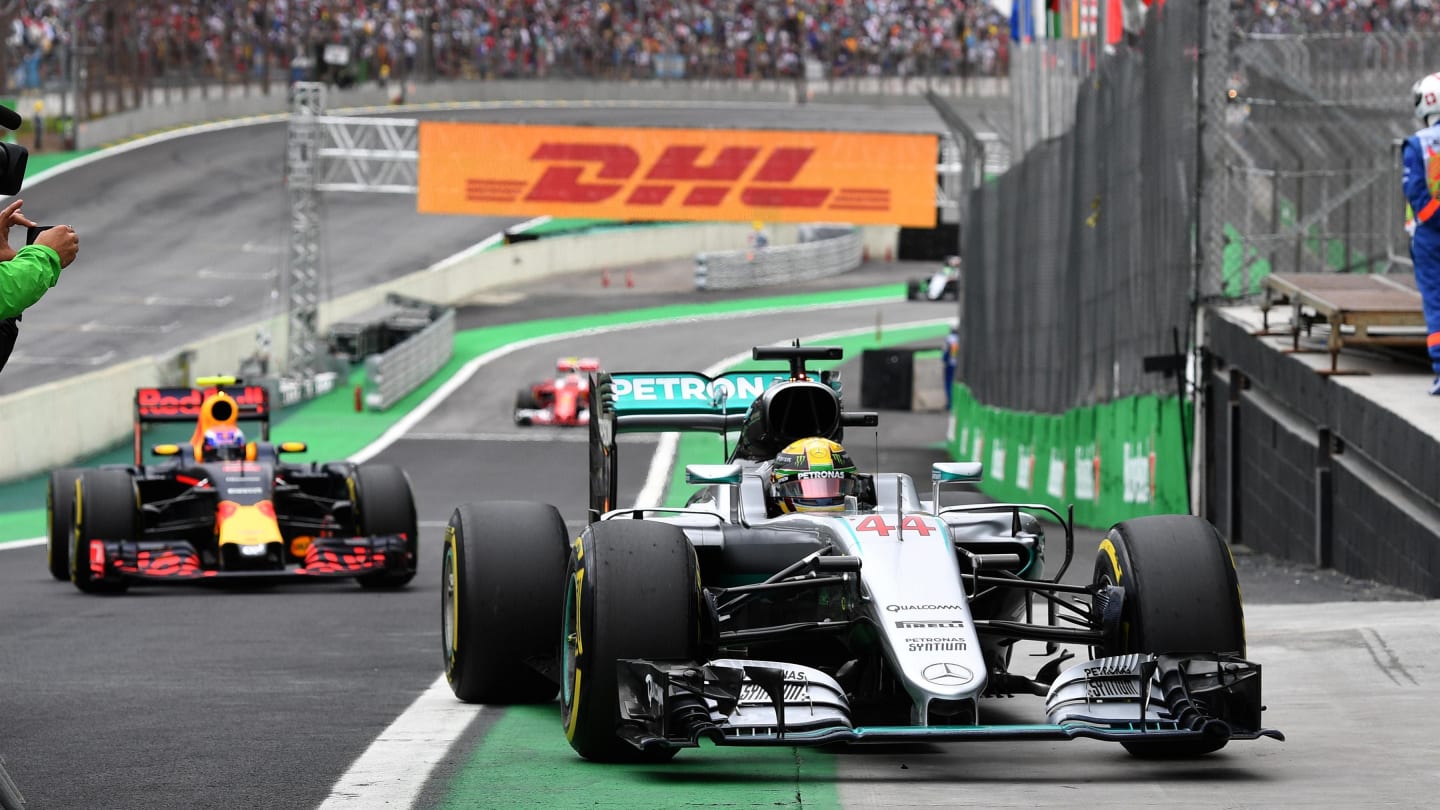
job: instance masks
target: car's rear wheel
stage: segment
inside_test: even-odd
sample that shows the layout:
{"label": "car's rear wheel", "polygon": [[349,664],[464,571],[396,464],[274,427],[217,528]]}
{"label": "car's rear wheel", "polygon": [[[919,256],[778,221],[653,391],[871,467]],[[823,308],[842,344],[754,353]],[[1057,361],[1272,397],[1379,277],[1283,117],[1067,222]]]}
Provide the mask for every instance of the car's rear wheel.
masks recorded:
{"label": "car's rear wheel", "polygon": [[409,562],[404,569],[380,571],[359,576],[357,580],[363,588],[392,589],[404,586],[414,578],[418,564],[418,530],[416,512],[409,480],[402,469],[393,465],[376,464],[356,467],[353,474],[359,533],[366,536],[404,535]]}
{"label": "car's rear wheel", "polygon": [[47,490],[47,567],[53,578],[62,581],[70,581],[70,547],[72,542],[75,483],[81,471],[70,468],[63,468],[50,472]]}
{"label": "car's rear wheel", "polygon": [[[1141,653],[1198,652],[1245,654],[1243,611],[1233,560],[1227,545],[1209,521],[1181,514],[1138,518],[1115,525],[1101,543],[1094,567],[1094,583],[1119,586],[1124,592],[1119,628],[1109,634],[1112,641],[1095,649],[1096,657]],[[1208,739],[1178,742],[1125,742],[1124,747],[1133,755],[1146,758],[1195,756],[1220,749],[1227,741]]]}
{"label": "car's rear wheel", "polygon": [[587,759],[604,762],[660,762],[674,757],[675,749],[639,750],[616,735],[620,720],[616,663],[620,659],[693,660],[698,656],[701,598],[697,564],[693,548],[681,530],[668,524],[628,520],[593,522],[584,531],[571,553],[564,601],[562,715],[565,732],[574,750]]}
{"label": "car's rear wheel", "polygon": [[553,700],[557,692],[555,670],[558,665],[557,629],[561,619],[561,599],[569,541],[565,523],[553,505],[523,502],[485,502],[463,505],[455,510],[447,527],[442,562],[442,621],[445,674],[454,694],[463,701],[489,703],[535,703]]}
{"label": "car's rear wheel", "polygon": [[106,561],[103,554],[92,560],[92,541],[136,539],[139,513],[136,489],[131,473],[121,470],[85,470],[80,473],[74,484],[73,506],[74,516],[69,557],[69,577],[78,589],[87,593],[119,593],[127,589],[127,582],[104,578]]}

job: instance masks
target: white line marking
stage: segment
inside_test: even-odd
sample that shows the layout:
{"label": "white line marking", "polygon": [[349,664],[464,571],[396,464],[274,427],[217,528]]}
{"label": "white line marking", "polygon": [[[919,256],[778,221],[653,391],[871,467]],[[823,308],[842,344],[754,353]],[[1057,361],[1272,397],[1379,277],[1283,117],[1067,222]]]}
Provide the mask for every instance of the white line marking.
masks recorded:
{"label": "white line marking", "polygon": [[[433,272],[442,270],[453,265],[464,261],[498,244],[502,244],[505,237],[505,232],[501,231],[490,236],[469,248],[439,261],[427,269]],[[508,229],[512,232],[522,232],[550,221],[552,217],[545,215],[523,222]]]}
{"label": "white line marking", "polygon": [[67,356],[46,356],[17,353],[10,358],[9,362],[13,364],[32,365],[42,365],[81,366],[90,367],[103,365],[111,361],[116,355],[115,350],[108,350],[100,354],[85,357]]}
{"label": "white line marking", "polygon": [[224,308],[229,306],[234,300],[233,295],[226,295],[219,298],[184,298],[163,296],[158,294],[153,294],[139,300],[144,304],[150,306],[199,307]]}
{"label": "white line marking", "polygon": [[[691,323],[727,319],[779,312],[805,312],[875,305],[878,301],[871,299],[857,302],[835,302],[774,309],[761,308],[693,316],[682,318],[664,318],[563,332],[514,342],[487,352],[469,361],[452,377],[443,383],[413,410],[406,414],[371,444],[349,457],[350,462],[363,463],[388,448],[428,416],[446,399],[471,379],[483,366],[514,352],[559,341],[650,327],[660,323],[668,324]],[[873,326],[852,331],[859,334],[870,330]],[[940,322],[946,319],[933,319],[922,323]],[[904,323],[890,328],[905,328]]]}
{"label": "white line marking", "polygon": [[197,277],[204,279],[233,280],[247,281],[268,280],[274,279],[278,274],[278,268],[273,267],[265,271],[224,271],[216,270],[210,267],[205,267],[197,270]]}
{"label": "white line marking", "polygon": [[0,551],[44,545],[48,539],[44,537],[35,537],[4,542],[0,544]]}
{"label": "white line marking", "polygon": [[90,333],[94,332],[124,334],[167,334],[178,329],[182,325],[179,320],[156,326],[152,325],[137,325],[107,324],[96,321],[90,321],[80,326],[78,331]]}
{"label": "white line marking", "polygon": [[462,703],[456,700],[442,675],[401,714],[350,767],[320,806],[321,810],[345,808],[411,807],[425,784],[425,779],[483,708],[479,705]]}

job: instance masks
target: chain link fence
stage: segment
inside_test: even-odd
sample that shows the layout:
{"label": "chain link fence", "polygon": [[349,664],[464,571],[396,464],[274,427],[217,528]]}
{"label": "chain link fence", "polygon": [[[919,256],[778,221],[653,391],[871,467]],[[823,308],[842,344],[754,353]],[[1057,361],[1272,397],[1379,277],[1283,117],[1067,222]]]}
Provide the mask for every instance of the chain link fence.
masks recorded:
{"label": "chain link fence", "polygon": [[1204,293],[1208,296],[1242,297],[1259,293],[1263,279],[1273,272],[1409,272],[1408,239],[1404,231],[1404,200],[1400,190],[1399,141],[1416,129],[1409,89],[1413,82],[1440,66],[1440,31],[1351,34],[1252,34],[1236,31],[1230,43],[1229,103],[1224,110],[1223,137],[1214,174],[1215,209],[1223,222],[1223,250],[1219,272],[1206,274]]}
{"label": "chain link fence", "polygon": [[1174,382],[1143,369],[1144,356],[1175,352],[1176,338],[1187,341],[1190,329],[1197,142],[1195,87],[1199,65],[1200,8],[1195,4],[1169,3],[1153,12],[1142,36],[1101,60],[1095,73],[1074,84],[1073,126],[1060,137],[1041,137],[1007,174],[975,191],[963,234],[966,286],[962,308],[964,331],[958,375],[987,406],[1049,414],[1132,395],[1174,391]]}

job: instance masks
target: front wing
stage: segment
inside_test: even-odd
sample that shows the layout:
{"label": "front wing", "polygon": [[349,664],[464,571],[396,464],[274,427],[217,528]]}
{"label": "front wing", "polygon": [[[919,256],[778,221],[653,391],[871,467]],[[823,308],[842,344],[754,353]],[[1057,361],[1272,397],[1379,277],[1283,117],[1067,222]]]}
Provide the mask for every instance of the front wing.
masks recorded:
{"label": "front wing", "polygon": [[725,659],[698,666],[633,659],[618,662],[620,709],[619,735],[639,749],[696,747],[701,737],[716,745],[749,746],[820,745],[841,742],[929,742],[979,740],[1063,740],[1087,738],[1116,742],[1207,739],[1248,740],[1264,736],[1284,740],[1282,732],[1260,727],[1260,666],[1233,655],[1132,655],[1094,660],[1069,668],[1056,679],[1046,700],[1047,722],[1038,724],[854,726],[840,685],[819,670],[778,662]]}
{"label": "front wing", "polygon": [[382,535],[370,537],[317,538],[312,542],[301,564],[280,569],[226,570],[204,567],[199,552],[187,541],[90,540],[87,563],[94,581],[124,581],[135,583],[203,585],[236,582],[259,584],[321,581],[379,572],[406,570],[412,563],[404,535]]}
{"label": "front wing", "polygon": [[589,424],[589,410],[578,411],[572,418],[562,418],[556,415],[553,409],[548,408],[528,409],[517,408],[514,412],[514,418],[517,425],[525,426],[536,425],[575,426],[585,426]]}

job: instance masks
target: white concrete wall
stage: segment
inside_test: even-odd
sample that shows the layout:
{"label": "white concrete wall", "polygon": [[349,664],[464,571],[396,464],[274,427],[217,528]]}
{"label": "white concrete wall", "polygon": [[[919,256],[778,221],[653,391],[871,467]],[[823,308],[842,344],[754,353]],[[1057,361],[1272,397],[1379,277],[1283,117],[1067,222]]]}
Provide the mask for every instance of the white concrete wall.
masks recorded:
{"label": "white concrete wall", "polygon": [[[180,346],[166,355],[130,361],[99,371],[0,397],[0,481],[27,477],[114,447],[132,434],[134,389],[147,386],[189,384],[175,358],[182,352],[193,352],[189,365],[192,375],[219,373],[238,368],[242,359],[254,353],[256,331],[266,327],[272,335],[272,356],[282,359],[286,354],[285,316],[276,316]],[[391,291],[443,304],[456,304],[488,289],[579,271],[691,258],[698,252],[734,248],[744,243],[751,227],[744,223],[706,223],[645,228],[641,239],[633,229],[550,237],[473,254],[323,303],[319,315],[321,328],[382,303]],[[873,257],[882,258],[886,249],[894,250],[898,239],[897,227],[865,228]],[[794,242],[796,226],[774,226],[772,239]]]}

